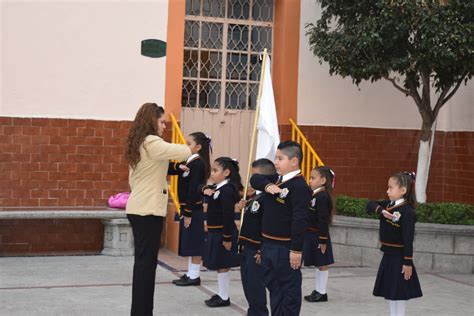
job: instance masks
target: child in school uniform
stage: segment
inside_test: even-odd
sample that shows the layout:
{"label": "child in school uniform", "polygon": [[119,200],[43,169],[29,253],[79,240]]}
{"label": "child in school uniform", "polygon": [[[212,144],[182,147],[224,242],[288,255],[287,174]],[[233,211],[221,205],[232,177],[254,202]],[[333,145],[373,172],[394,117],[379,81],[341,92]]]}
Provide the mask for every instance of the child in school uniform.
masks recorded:
{"label": "child in school uniform", "polygon": [[[255,316],[268,315],[265,284],[263,278],[263,273],[261,265],[261,261],[260,250],[261,246],[262,218],[264,210],[264,192],[256,191],[252,197],[246,201],[243,199],[239,205],[244,213],[239,239],[241,258],[241,268],[240,266],[241,277],[244,293],[249,305],[246,315]],[[252,174],[260,174],[268,176],[271,182],[276,182],[278,178],[274,164],[268,159],[263,158],[257,160],[252,163]]]}
{"label": "child in school uniform", "polygon": [[300,166],[303,156],[301,147],[298,143],[291,141],[286,141],[279,144],[276,155],[275,165],[277,172],[280,176],[277,184],[272,183],[269,179],[262,175],[256,174],[251,177],[251,186],[257,190],[268,192],[264,198],[265,209],[262,221],[262,234],[263,240],[261,252],[262,265],[264,272],[264,280],[270,294],[271,315],[299,315],[301,307],[301,293],[302,277],[301,270],[302,254],[305,230],[308,225],[308,209],[311,196],[311,192],[300,170]]}
{"label": "child in school uniform", "polygon": [[309,208],[309,218],[310,224],[306,231],[303,254],[303,259],[304,265],[310,267],[315,265],[315,289],[311,294],[304,297],[305,300],[311,302],[324,302],[328,301],[327,290],[326,292],[329,270],[328,266],[334,263],[334,260],[329,232],[329,224],[331,223],[335,209],[334,201],[332,193],[334,182],[334,173],[328,166],[315,167],[311,172],[310,181],[310,186],[313,191],[312,197]]}
{"label": "child in school uniform", "polygon": [[239,169],[238,162],[228,157],[219,157],[213,163],[211,169],[211,175],[210,180],[215,185],[215,189],[207,188],[204,190],[204,194],[208,195],[207,226],[208,233],[203,258],[203,265],[210,270],[217,270],[219,291],[220,292],[204,302],[209,307],[221,307],[230,305],[229,291],[230,279],[229,269],[233,267],[239,266],[239,257],[237,253],[238,230],[234,222],[235,205],[240,201],[239,192],[242,187]]}
{"label": "child in school uniform", "polygon": [[383,297],[389,301],[390,315],[405,316],[406,301],[413,298],[421,297],[422,293],[419,281],[413,261],[413,246],[416,216],[415,211],[416,202],[414,186],[415,180],[415,174],[404,172],[392,175],[388,181],[388,187],[387,194],[390,200],[382,201],[369,201],[367,205],[367,209],[369,213],[374,213],[380,215],[380,238],[381,248],[383,255],[376,278],[373,295]]}
{"label": "child in school uniform", "polygon": [[185,162],[170,164],[169,174],[178,174],[178,195],[181,205],[180,210],[179,245],[178,254],[184,257],[188,257],[188,272],[172,283],[178,286],[195,286],[200,285],[200,265],[205,242],[204,221],[204,215],[201,194],[201,188],[206,182],[210,174],[210,138],[201,132],[196,132],[189,135],[186,141],[191,150],[192,154]]}

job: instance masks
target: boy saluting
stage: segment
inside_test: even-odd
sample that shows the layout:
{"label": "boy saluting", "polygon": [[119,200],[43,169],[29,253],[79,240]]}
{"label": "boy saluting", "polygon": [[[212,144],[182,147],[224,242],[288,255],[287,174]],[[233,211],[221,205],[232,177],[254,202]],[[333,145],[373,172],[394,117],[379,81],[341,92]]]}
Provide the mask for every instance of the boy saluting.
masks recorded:
{"label": "boy saluting", "polygon": [[303,158],[301,146],[297,143],[292,141],[286,141],[279,144],[276,156],[275,165],[277,172],[280,176],[277,184],[272,183],[269,178],[259,174],[252,175],[251,186],[257,190],[268,192],[264,198],[265,210],[262,221],[262,239],[263,243],[261,251],[262,261],[262,267],[264,271],[264,279],[266,286],[270,292],[270,302],[272,315],[299,315],[301,307],[301,291],[302,277],[300,269],[302,258],[302,252],[304,236],[304,232],[308,224],[307,211],[311,198],[311,191],[300,171],[300,165]]}

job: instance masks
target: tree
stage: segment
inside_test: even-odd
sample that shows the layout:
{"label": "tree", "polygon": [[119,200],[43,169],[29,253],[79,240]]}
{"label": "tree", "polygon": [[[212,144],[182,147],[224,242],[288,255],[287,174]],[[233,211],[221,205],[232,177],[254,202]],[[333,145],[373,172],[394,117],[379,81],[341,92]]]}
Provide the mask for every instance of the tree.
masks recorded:
{"label": "tree", "polygon": [[381,79],[388,80],[395,88],[406,96],[411,97],[418,108],[422,121],[418,159],[416,189],[418,202],[426,202],[426,189],[437,118],[440,110],[453,96],[458,90],[462,83],[466,84],[472,77],[474,65],[474,1],[470,0],[445,1],[415,0],[319,0],[323,16],[314,24],[307,24],[306,28],[311,50],[320,60],[329,63],[329,73],[352,78],[354,84],[359,85],[362,80],[376,81]]}

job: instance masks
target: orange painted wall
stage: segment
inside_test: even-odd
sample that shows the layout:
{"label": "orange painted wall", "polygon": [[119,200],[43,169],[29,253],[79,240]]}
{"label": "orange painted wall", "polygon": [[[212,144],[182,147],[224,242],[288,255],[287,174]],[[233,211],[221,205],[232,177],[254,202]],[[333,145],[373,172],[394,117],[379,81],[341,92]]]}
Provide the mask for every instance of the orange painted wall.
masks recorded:
{"label": "orange painted wall", "polygon": [[[184,49],[184,34],[185,4],[185,0],[169,0],[168,13],[167,45],[166,60],[166,75],[165,98],[165,108],[167,113],[172,112],[180,122],[181,108],[182,81]],[[174,252],[178,252],[179,227],[179,223],[174,220],[174,214],[176,210],[173,204],[169,202],[168,213],[166,219],[164,232],[165,236],[164,246],[168,249]]]}
{"label": "orange painted wall", "polygon": [[275,4],[273,59],[273,85],[278,119],[280,124],[287,124],[289,118],[293,118],[296,122],[297,114],[298,73],[299,53],[299,38],[300,16],[300,0],[278,0]]}
{"label": "orange painted wall", "polygon": [[185,4],[185,0],[174,0],[169,1],[168,12],[167,46],[166,57],[165,109],[167,113],[172,112],[179,122],[181,111],[182,77],[183,71],[184,43],[184,34]]}

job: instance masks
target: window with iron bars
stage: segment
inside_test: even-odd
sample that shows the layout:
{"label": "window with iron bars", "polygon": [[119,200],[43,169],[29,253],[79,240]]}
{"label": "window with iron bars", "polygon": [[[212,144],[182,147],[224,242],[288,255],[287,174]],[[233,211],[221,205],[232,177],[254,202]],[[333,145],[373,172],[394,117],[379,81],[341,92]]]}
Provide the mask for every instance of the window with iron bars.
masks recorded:
{"label": "window with iron bars", "polygon": [[186,7],[183,72],[182,99],[182,106],[214,109],[255,110],[261,64],[260,54],[266,47],[270,56],[272,52],[273,32],[274,0],[186,0]]}

